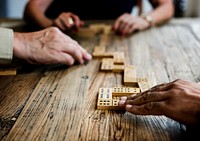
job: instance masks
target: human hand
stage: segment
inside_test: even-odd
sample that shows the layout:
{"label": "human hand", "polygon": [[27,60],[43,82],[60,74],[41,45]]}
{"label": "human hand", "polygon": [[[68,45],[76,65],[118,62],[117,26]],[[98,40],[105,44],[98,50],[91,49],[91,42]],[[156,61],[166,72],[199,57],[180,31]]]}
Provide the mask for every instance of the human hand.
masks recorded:
{"label": "human hand", "polygon": [[59,28],[63,31],[68,31],[66,30],[74,29],[74,26],[77,31],[82,25],[83,27],[84,23],[82,20],[80,20],[78,16],[72,13],[68,12],[64,12],[62,13],[53,21],[53,25],[57,26]]}
{"label": "human hand", "polygon": [[128,13],[126,13],[122,15],[118,18],[117,19],[114,24],[112,28],[116,33],[118,33],[123,36],[128,35],[136,31],[141,30],[147,29],[150,25],[149,24],[146,20],[141,17],[137,17],[132,15]]}
{"label": "human hand", "polygon": [[122,97],[119,103],[120,107],[125,107],[126,111],[127,111],[134,114],[143,115],[164,115],[182,123],[188,125],[200,125],[200,84],[184,80],[176,80],[170,83],[165,83],[154,87],[148,91],[138,94],[133,95],[129,97]]}
{"label": "human hand", "polygon": [[58,28],[54,27],[50,27],[43,30],[37,32],[27,33],[14,33],[14,46],[13,53],[14,51],[14,56],[24,59],[30,63],[37,64],[53,64],[57,63],[69,65],[73,65],[76,59],[81,65],[85,61],[91,60],[91,55],[87,53],[88,52],[84,49],[75,41],[68,36],[62,33]]}

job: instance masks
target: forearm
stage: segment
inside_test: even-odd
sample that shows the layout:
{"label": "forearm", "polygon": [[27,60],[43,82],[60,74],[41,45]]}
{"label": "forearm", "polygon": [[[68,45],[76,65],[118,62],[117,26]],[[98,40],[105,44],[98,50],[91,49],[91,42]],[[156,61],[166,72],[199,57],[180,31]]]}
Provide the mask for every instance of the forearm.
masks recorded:
{"label": "forearm", "polygon": [[44,1],[40,0],[31,0],[33,1],[29,1],[25,8],[24,14],[24,18],[26,21],[33,22],[38,25],[44,28],[51,26],[53,23],[53,21],[47,17],[46,18],[45,12],[48,6],[50,5],[51,1],[52,0],[42,0]]}
{"label": "forearm", "polygon": [[157,5],[159,6],[156,6],[154,10],[147,15],[150,15],[151,16],[153,20],[152,25],[155,25],[164,23],[170,19],[171,19],[174,14],[174,10],[173,3],[171,0],[166,0],[166,2],[161,2]]}

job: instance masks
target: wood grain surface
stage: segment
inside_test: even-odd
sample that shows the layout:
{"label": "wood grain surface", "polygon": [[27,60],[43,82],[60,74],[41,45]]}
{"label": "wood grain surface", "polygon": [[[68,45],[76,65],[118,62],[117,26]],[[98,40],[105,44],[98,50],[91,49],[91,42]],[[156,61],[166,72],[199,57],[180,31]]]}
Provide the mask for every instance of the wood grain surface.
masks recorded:
{"label": "wood grain surface", "polygon": [[[95,141],[112,141],[116,140],[133,141],[178,141],[192,139],[193,135],[189,132],[187,127],[175,121],[164,116],[145,116],[133,115],[127,112],[119,111],[97,110],[96,107],[98,91],[100,87],[112,87],[121,86],[123,77],[122,73],[104,72],[100,71],[101,58],[95,58],[83,65],[76,64],[75,66],[69,67],[61,65],[35,66],[23,62],[18,64],[19,70],[16,76],[0,76],[0,139],[7,141]],[[120,51],[125,53],[125,59],[126,63],[136,66],[137,77],[147,77],[155,84],[172,81],[179,78],[199,82],[200,76],[200,19],[174,19],[165,25],[158,27],[154,27],[145,31],[135,33],[128,37],[123,38],[112,34],[109,35],[106,43],[106,51],[113,52]],[[100,34],[91,37],[73,36],[77,41],[91,53],[97,44],[98,46]]]}

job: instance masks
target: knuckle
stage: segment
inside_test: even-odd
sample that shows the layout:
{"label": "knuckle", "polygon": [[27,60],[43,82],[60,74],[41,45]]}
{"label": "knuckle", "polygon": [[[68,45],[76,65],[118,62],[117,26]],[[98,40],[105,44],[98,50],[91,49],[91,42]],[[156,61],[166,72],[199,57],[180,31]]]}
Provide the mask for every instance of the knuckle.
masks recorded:
{"label": "knuckle", "polygon": [[71,50],[73,54],[77,54],[78,50],[77,46],[72,45],[74,46],[71,48]]}
{"label": "knuckle", "polygon": [[56,39],[60,37],[61,33],[58,27],[50,27],[49,30],[49,34],[52,39]]}
{"label": "knuckle", "polygon": [[61,16],[65,16],[66,14],[67,13],[63,12],[59,15]]}
{"label": "knuckle", "polygon": [[58,27],[50,27],[49,29],[52,34],[58,34],[60,30],[59,29]]}
{"label": "knuckle", "polygon": [[129,25],[129,23],[126,19],[125,21],[124,19],[123,24],[128,25]]}
{"label": "knuckle", "polygon": [[144,102],[148,100],[151,95],[151,93],[149,92],[145,93],[144,93],[142,97],[142,101]]}
{"label": "knuckle", "polygon": [[151,102],[151,103],[144,104],[146,105],[144,107],[146,111],[152,111],[150,110],[154,109],[155,106],[154,103]]}
{"label": "knuckle", "polygon": [[127,99],[126,104],[132,104],[133,103],[132,100],[128,100]]}
{"label": "knuckle", "polygon": [[79,19],[79,17],[75,15],[74,16],[75,19]]}
{"label": "knuckle", "polygon": [[72,57],[70,57],[66,59],[66,61],[69,66],[73,65],[75,61],[74,60]]}
{"label": "knuckle", "polygon": [[178,88],[180,87],[179,83],[175,82],[176,83],[172,83],[171,86],[173,88],[179,89]]}
{"label": "knuckle", "polygon": [[185,81],[181,79],[177,79],[173,82],[175,83],[179,83]]}
{"label": "knuckle", "polygon": [[78,47],[79,43],[75,40],[72,42],[74,43],[76,48]]}

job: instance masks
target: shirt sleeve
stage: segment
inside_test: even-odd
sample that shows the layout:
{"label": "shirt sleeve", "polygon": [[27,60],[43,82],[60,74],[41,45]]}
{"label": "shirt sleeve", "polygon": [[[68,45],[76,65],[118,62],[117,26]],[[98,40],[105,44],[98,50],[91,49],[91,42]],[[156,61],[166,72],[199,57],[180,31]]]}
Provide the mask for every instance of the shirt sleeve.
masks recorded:
{"label": "shirt sleeve", "polygon": [[2,28],[0,26],[0,64],[6,65],[4,64],[10,64],[12,60],[13,56],[13,52],[14,36],[13,31],[12,29]]}

